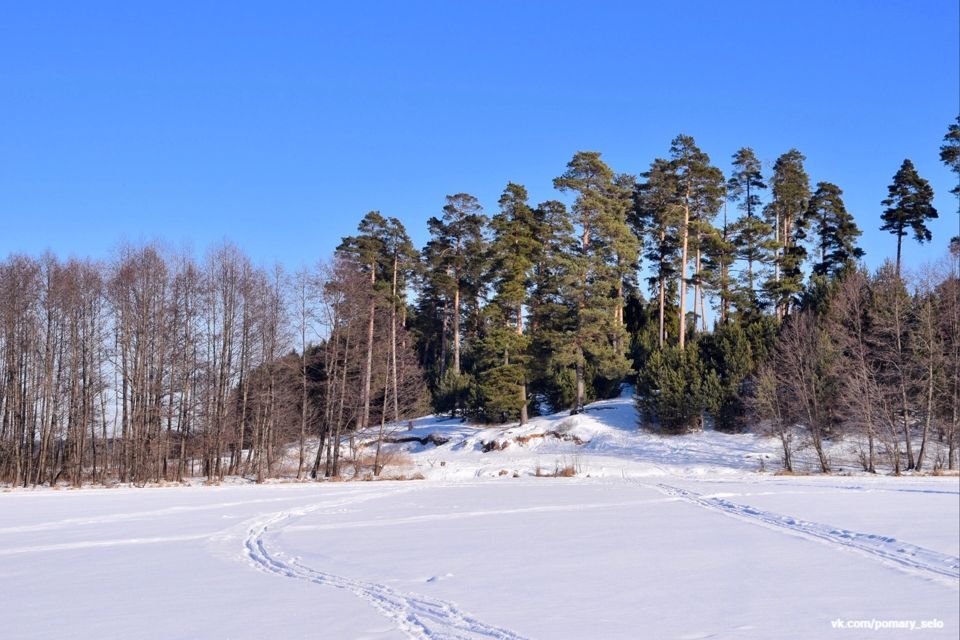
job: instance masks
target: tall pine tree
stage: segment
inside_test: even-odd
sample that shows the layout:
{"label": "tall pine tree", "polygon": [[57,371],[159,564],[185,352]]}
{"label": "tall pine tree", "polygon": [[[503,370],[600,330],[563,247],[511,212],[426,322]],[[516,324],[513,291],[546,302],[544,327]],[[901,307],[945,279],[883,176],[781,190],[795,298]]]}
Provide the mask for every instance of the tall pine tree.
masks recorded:
{"label": "tall pine tree", "polygon": [[485,331],[481,346],[481,366],[479,387],[484,412],[488,418],[503,419],[518,417],[522,425],[527,419],[527,373],[529,338],[524,331],[524,308],[527,303],[533,269],[540,247],[537,235],[537,223],[533,212],[527,203],[527,192],[523,186],[509,182],[499,201],[500,210],[491,220],[492,237],[489,249],[490,271],[488,279],[493,284],[494,296],[486,311]]}
{"label": "tall pine tree", "polygon": [[596,152],[578,152],[568,164],[566,173],[554,180],[556,189],[577,193],[573,211],[580,238],[576,267],[579,284],[574,301],[577,319],[574,340],[576,387],[575,411],[581,411],[586,400],[588,365],[593,378],[609,382],[618,382],[631,371],[626,356],[626,332],[623,322],[622,276],[624,263],[632,264],[636,257],[636,240],[628,224],[626,194],[622,183]]}
{"label": "tall pine tree", "polygon": [[827,182],[818,182],[816,191],[810,200],[807,217],[811,224],[817,261],[813,265],[813,274],[837,278],[855,267],[857,261],[864,255],[864,251],[857,246],[856,241],[861,233],[852,216],[846,209],[842,197],[842,190],[834,184]]}
{"label": "tall pine tree", "polygon": [[634,221],[638,236],[644,239],[643,256],[650,265],[650,275],[648,280],[653,296],[658,300],[658,345],[663,347],[667,338],[667,310],[676,295],[677,289],[674,283],[679,272],[680,250],[680,228],[684,216],[678,194],[677,176],[670,161],[657,158],[642,176],[642,180],[636,187]]}
{"label": "tall pine tree", "polygon": [[763,265],[769,261],[770,253],[774,245],[771,226],[760,218],[762,204],[759,192],[767,188],[762,176],[761,164],[752,149],[747,147],[739,150],[733,155],[733,171],[727,185],[729,198],[737,203],[743,214],[734,224],[733,240],[738,258],[746,263],[746,267],[739,275],[739,281],[737,306],[740,313],[755,314],[760,312],[763,306],[758,285]]}
{"label": "tall pine tree", "polygon": [[[955,185],[951,191],[958,199],[958,216],[960,216],[960,116],[958,116],[956,122],[949,125],[948,130],[944,137],[943,142],[940,148],[940,159],[947,166],[957,175]],[[958,229],[958,235],[952,238],[951,243],[960,246],[960,229]]]}
{"label": "tall pine tree", "polygon": [[[468,332],[476,339],[481,322],[480,299],[483,292],[486,260],[486,242],[484,233],[487,220],[477,199],[469,194],[459,193],[447,197],[442,218],[433,217],[428,220],[428,228],[431,236],[423,252],[425,271],[423,276],[426,293],[435,298],[443,310],[440,320],[440,364],[435,389],[435,397],[440,399],[437,409],[455,411],[464,404],[469,386],[469,378],[463,370],[464,336]],[[449,348],[447,342],[448,332],[451,338]]]}
{"label": "tall pine tree", "polygon": [[546,401],[551,411],[576,403],[576,381],[571,369],[575,364],[577,355],[574,337],[578,320],[576,306],[570,302],[576,299],[581,285],[579,274],[580,264],[579,245],[567,209],[562,202],[552,200],[540,204],[533,210],[538,244],[533,266],[528,329],[531,339],[532,363],[531,370],[533,386],[538,397]]}
{"label": "tall pine tree", "polygon": [[691,238],[696,242],[697,222],[707,218],[712,196],[708,196],[716,187],[719,172],[710,166],[708,155],[701,150],[691,136],[680,134],[671,143],[671,168],[675,175],[678,197],[678,203],[682,212],[682,217],[679,229],[680,236],[679,291],[679,347],[684,349],[687,326],[686,310],[688,277],[687,268],[691,253]]}
{"label": "tall pine tree", "polygon": [[892,232],[897,238],[897,246],[895,267],[897,276],[901,273],[902,240],[912,230],[915,239],[921,243],[931,241],[932,235],[926,222],[939,216],[932,204],[934,193],[928,182],[918,174],[911,160],[905,159],[902,165],[895,175],[892,183],[888,188],[889,196],[881,202],[887,208],[882,215],[883,224],[880,230]]}
{"label": "tall pine tree", "polygon": [[772,198],[769,207],[775,234],[774,278],[766,283],[767,293],[774,305],[778,318],[789,314],[791,303],[803,290],[803,263],[806,256],[805,248],[796,242],[797,224],[806,212],[811,193],[809,179],[804,167],[805,156],[796,149],[791,149],[776,160],[770,182]]}
{"label": "tall pine tree", "polygon": [[370,285],[366,334],[365,361],[363,371],[361,394],[361,411],[357,425],[359,430],[365,429],[369,424],[374,343],[374,330],[377,304],[383,300],[383,295],[386,284],[385,275],[388,271],[384,262],[387,253],[385,240],[388,234],[388,221],[377,211],[372,211],[367,213],[358,225],[358,235],[345,237],[337,249],[338,254],[356,262],[358,266],[369,278]]}

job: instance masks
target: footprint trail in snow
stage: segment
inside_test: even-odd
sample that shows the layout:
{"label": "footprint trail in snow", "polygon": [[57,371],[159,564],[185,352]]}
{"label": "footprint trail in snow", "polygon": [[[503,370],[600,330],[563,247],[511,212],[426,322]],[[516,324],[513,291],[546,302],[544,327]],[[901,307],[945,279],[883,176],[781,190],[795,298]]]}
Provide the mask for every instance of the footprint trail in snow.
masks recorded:
{"label": "footprint trail in snow", "polygon": [[718,497],[705,497],[698,493],[660,483],[656,488],[667,495],[681,499],[707,509],[715,510],[731,516],[786,530],[804,536],[863,553],[914,573],[918,573],[956,587],[960,578],[960,558],[897,540],[891,537],[875,534],[861,533],[825,524],[811,522],[737,503]]}

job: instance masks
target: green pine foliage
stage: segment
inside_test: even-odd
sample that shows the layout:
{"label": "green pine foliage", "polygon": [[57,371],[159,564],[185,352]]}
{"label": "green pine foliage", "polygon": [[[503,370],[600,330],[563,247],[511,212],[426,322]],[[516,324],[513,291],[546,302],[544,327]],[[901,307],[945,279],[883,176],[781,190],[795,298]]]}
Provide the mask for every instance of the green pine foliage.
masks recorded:
{"label": "green pine foliage", "polygon": [[864,251],[857,246],[856,242],[861,233],[852,216],[846,209],[840,188],[830,182],[820,182],[809,203],[807,218],[810,225],[817,259],[812,268],[815,275],[837,278],[856,266],[856,262],[864,256]]}
{"label": "green pine foliage", "polygon": [[738,275],[735,305],[740,314],[746,316],[759,314],[765,306],[761,293],[761,284],[765,281],[763,271],[772,258],[776,243],[771,225],[760,217],[762,204],[760,193],[767,188],[762,176],[761,162],[750,147],[744,147],[733,155],[733,171],[727,183],[728,197],[737,204],[743,214],[733,225],[732,237],[738,259],[746,263]]}
{"label": "green pine foliage", "polygon": [[575,332],[577,320],[576,307],[569,302],[579,289],[576,269],[578,245],[566,206],[559,201],[551,200],[540,204],[533,211],[536,227],[535,235],[539,242],[534,258],[530,299],[528,329],[531,340],[531,361],[530,371],[535,410],[542,411],[572,406],[576,401],[576,379],[571,367],[575,366],[575,351],[571,335]]}
{"label": "green pine foliage", "polygon": [[[943,139],[943,143],[940,148],[940,160],[957,175],[955,185],[950,191],[958,198],[958,215],[960,215],[960,116],[958,116],[955,123],[949,125],[948,130]],[[960,247],[960,234],[952,238],[952,242],[955,246]]]}
{"label": "green pine foliage", "polygon": [[918,243],[930,242],[932,235],[926,222],[939,216],[932,204],[934,193],[928,182],[918,174],[911,160],[905,159],[888,189],[889,196],[881,202],[886,208],[882,215],[883,224],[880,229],[891,233],[897,237],[896,266],[896,273],[900,274],[902,247],[903,238],[912,230],[914,238]]}
{"label": "green pine foliage", "polygon": [[656,423],[664,433],[682,433],[690,430],[703,428],[706,411],[716,408],[716,399],[721,395],[720,382],[715,372],[706,368],[700,358],[695,343],[684,348],[669,345],[652,353],[637,377],[637,403],[645,419]]}
{"label": "green pine foliage", "polygon": [[960,116],[958,116],[955,123],[951,123],[940,147],[940,160],[955,173],[958,174],[957,183],[950,192],[960,199]]}
{"label": "green pine foliage", "polygon": [[755,371],[757,364],[753,354],[752,344],[742,323],[719,325],[713,333],[703,336],[698,343],[701,359],[705,367],[716,376],[716,385],[710,388],[717,393],[708,404],[715,408],[715,425],[717,429],[729,431],[741,431],[745,426],[744,381]]}
{"label": "green pine foliage", "polygon": [[634,198],[634,213],[632,217],[637,235],[643,239],[643,257],[650,266],[648,281],[651,299],[658,302],[658,328],[657,343],[663,347],[672,329],[675,337],[677,323],[669,312],[678,294],[676,282],[679,272],[680,250],[680,230],[683,214],[679,198],[677,176],[670,161],[657,159],[651,165],[648,171],[642,174],[642,179],[636,186]]}
{"label": "green pine foliage", "polygon": [[791,149],[776,160],[770,182],[772,199],[768,207],[767,222],[772,222],[775,232],[775,260],[773,277],[765,285],[766,293],[780,317],[786,315],[803,289],[804,278],[803,265],[807,251],[798,238],[811,195],[809,178],[804,166],[805,156],[796,149]]}
{"label": "green pine foliage", "polygon": [[[673,139],[668,159],[655,159],[637,179],[611,169],[597,152],[577,152],[553,185],[570,200],[549,200],[531,207],[525,187],[511,181],[502,192],[497,213],[488,220],[474,197],[464,194],[449,196],[442,216],[428,220],[430,236],[417,265],[402,268],[400,279],[416,279],[419,294],[407,323],[428,376],[436,410],[490,422],[525,421],[528,415],[565,409],[580,411],[585,403],[617,393],[625,382],[633,382],[643,421],[671,434],[712,426],[725,431],[745,430],[759,389],[758,374],[765,365],[770,383],[782,384],[772,360],[784,357],[784,326],[791,326],[815,360],[830,337],[818,323],[815,336],[798,324],[826,317],[843,281],[864,254],[857,241],[861,233],[835,184],[821,180],[812,194],[803,154],[792,148],[773,163],[768,188],[759,159],[750,147],[739,149],[728,181],[689,135]],[[928,240],[926,221],[935,216],[929,186],[906,160],[885,201],[885,229]],[[344,243],[358,262],[369,261],[378,291],[389,283],[391,256],[408,256],[406,237],[390,240],[391,221],[370,213],[362,226],[372,230]],[[827,438],[836,419],[829,411],[820,423]],[[704,310],[713,307],[713,328],[707,326]],[[957,162],[947,144],[944,162]],[[644,297],[637,282],[645,278]]]}
{"label": "green pine foliage", "polygon": [[581,410],[590,392],[596,389],[590,377],[619,381],[631,372],[631,364],[626,356],[628,341],[622,315],[624,269],[636,261],[639,244],[629,225],[627,213],[630,207],[630,193],[621,177],[616,176],[596,152],[578,152],[568,164],[566,172],[554,180],[555,187],[562,192],[571,192],[576,195],[572,210],[580,242],[576,252],[570,258],[568,283],[572,296],[568,299],[574,306],[575,329],[561,351],[572,356],[576,380],[576,399],[574,411]]}
{"label": "green pine foliage", "polygon": [[484,333],[477,346],[477,367],[478,371],[477,412],[487,420],[498,421],[519,419],[522,424],[527,419],[527,389],[530,340],[530,333],[524,331],[524,310],[528,302],[534,266],[542,247],[537,240],[538,223],[534,213],[527,203],[527,192],[523,186],[509,183],[500,199],[500,212],[493,217],[490,224],[493,234],[489,249],[490,272],[486,280],[493,282],[494,297],[484,311]]}

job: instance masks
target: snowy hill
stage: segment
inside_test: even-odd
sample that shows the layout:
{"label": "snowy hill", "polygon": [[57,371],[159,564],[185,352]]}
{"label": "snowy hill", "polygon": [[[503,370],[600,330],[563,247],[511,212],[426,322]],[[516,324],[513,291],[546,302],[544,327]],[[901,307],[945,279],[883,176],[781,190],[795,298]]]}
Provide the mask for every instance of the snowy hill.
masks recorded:
{"label": "snowy hill", "polygon": [[[547,475],[570,469],[578,476],[628,478],[660,476],[736,476],[763,471],[772,473],[781,469],[781,446],[778,439],[751,433],[731,434],[709,430],[683,435],[661,435],[651,430],[640,428],[631,388],[625,386],[620,397],[588,404],[582,414],[570,415],[569,411],[533,418],[524,425],[512,424],[492,426],[473,425],[447,416],[426,416],[392,428],[387,438],[408,454],[416,471],[428,479],[458,479],[488,477]],[[855,474],[858,470],[855,441],[836,441],[827,448],[838,472]],[[798,471],[817,471],[814,453],[801,449],[796,454]]]}

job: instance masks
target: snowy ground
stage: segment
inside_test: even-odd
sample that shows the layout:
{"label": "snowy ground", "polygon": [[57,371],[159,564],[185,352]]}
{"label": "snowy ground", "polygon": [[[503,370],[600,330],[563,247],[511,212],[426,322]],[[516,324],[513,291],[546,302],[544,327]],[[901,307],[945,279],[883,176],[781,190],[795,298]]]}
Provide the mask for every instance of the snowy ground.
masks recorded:
{"label": "snowy ground", "polygon": [[[759,638],[957,637],[960,624],[960,488],[957,477],[780,476],[755,472],[765,454],[775,468],[776,444],[762,438],[705,433],[678,439],[638,434],[628,400],[594,404],[585,416],[543,418],[522,429],[482,429],[427,418],[395,436],[439,434],[450,440],[442,446],[410,444],[407,464],[427,476],[426,481],[245,485],[164,488],[15,491],[0,493],[0,635],[6,638],[429,638]],[[912,632],[835,629],[837,619],[932,623],[936,628]],[[542,473],[573,464],[579,473],[573,478],[534,477],[538,464]]]}

